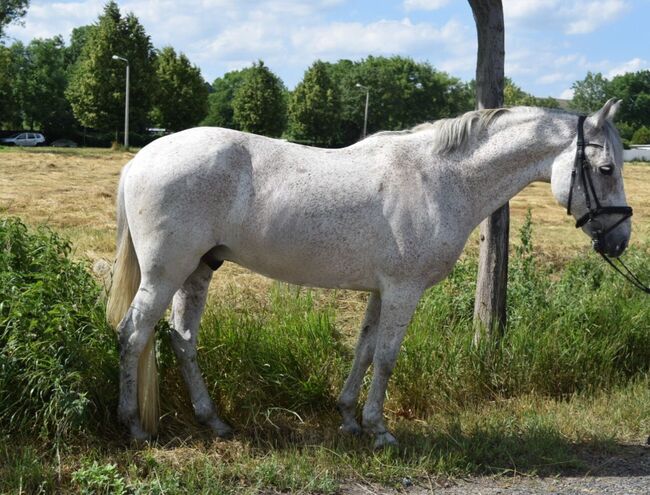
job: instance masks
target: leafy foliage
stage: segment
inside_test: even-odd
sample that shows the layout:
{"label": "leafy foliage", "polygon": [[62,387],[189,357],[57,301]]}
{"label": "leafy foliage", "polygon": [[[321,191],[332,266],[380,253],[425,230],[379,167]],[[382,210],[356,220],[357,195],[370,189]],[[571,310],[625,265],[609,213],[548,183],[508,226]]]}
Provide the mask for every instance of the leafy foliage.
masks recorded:
{"label": "leafy foliage", "polygon": [[244,75],[243,80],[234,93],[232,104],[233,112],[233,122],[243,131],[274,137],[280,136],[284,131],[286,123],[286,107],[285,88],[282,81],[260,60],[252,66]]}
{"label": "leafy foliage", "polygon": [[341,121],[340,98],[340,88],[332,80],[328,71],[327,66],[324,62],[316,61],[305,73],[303,79],[291,94],[289,110],[291,135],[294,139],[306,141],[312,144],[328,146],[335,144],[338,140],[338,133]]}
{"label": "leafy foliage", "polygon": [[559,108],[559,103],[553,97],[542,98],[536,97],[527,93],[514,83],[510,78],[506,77],[504,83],[504,104],[507,106],[533,106],[549,108]]}
{"label": "leafy foliage", "polygon": [[635,131],[632,138],[631,142],[634,144],[646,144],[650,143],[650,127],[642,126]]}
{"label": "leafy foliage", "polygon": [[151,117],[153,122],[156,126],[175,131],[182,130],[194,126],[207,115],[208,90],[203,79],[199,68],[192,65],[187,57],[183,54],[177,55],[173,48],[165,47],[159,53],[156,60],[156,89]]}
{"label": "leafy foliage", "polygon": [[235,93],[246,77],[251,68],[245,68],[241,70],[232,71],[225,73],[223,77],[215,79],[212,85],[213,92],[208,96],[208,113],[201,125],[224,127],[234,129],[239,129],[233,118],[234,113],[232,104]]}
{"label": "leafy foliage", "polygon": [[58,136],[61,128],[68,128],[74,125],[74,118],[69,104],[65,97],[65,91],[67,84],[66,49],[62,37],[58,36],[50,39],[33,39],[28,46],[23,49],[19,44],[15,49],[20,55],[19,62],[20,68],[15,77],[15,90],[22,112],[21,116],[24,123],[29,129],[38,129],[44,131],[49,138]]}
{"label": "leafy foliage", "polygon": [[601,73],[596,73],[588,72],[586,77],[581,81],[576,81],[572,86],[574,93],[570,106],[575,109],[582,112],[589,113],[594,112],[602,107],[602,106],[608,98],[609,92],[608,83],[607,79],[603,77]]}
{"label": "leafy foliage", "polygon": [[617,126],[622,137],[631,140],[636,130],[644,126],[650,127],[650,69],[633,73],[627,73],[616,76],[609,80],[605,78],[599,73],[594,74],[590,72],[584,80],[573,83],[574,97],[571,106],[576,109],[585,112],[592,112],[597,110],[610,98],[617,98],[623,101],[620,113],[617,117]]}
{"label": "leafy foliage", "polygon": [[6,432],[24,432],[58,438],[69,435],[81,429],[101,431],[101,424],[115,407],[117,394],[117,355],[114,335],[106,323],[98,285],[89,274],[86,265],[70,260],[70,244],[45,227],[31,232],[17,218],[0,219],[0,428]]}
{"label": "leafy foliage", "polygon": [[88,37],[73,71],[67,93],[67,97],[71,104],[76,118],[82,125],[106,131],[116,131],[123,126],[125,93],[125,80],[124,61],[111,59],[113,55],[118,55],[129,60],[131,74],[130,101],[130,120],[132,127],[136,130],[145,128],[153,91],[154,62],[155,54],[149,37],[138,20],[132,13],[122,16],[117,4],[112,1],[107,3],[95,27],[86,33]]}
{"label": "leafy foliage", "polygon": [[10,24],[15,22],[19,22],[21,18],[25,16],[29,4],[29,0],[3,0],[0,4],[0,41],[5,35],[4,29]]}
{"label": "leafy foliage", "polygon": [[467,85],[443,72],[436,71],[427,63],[418,63],[409,58],[396,56],[392,57],[369,57],[358,62],[343,60],[329,66],[331,77],[339,86],[341,94],[341,128],[339,134],[339,145],[348,145],[358,140],[361,136],[364,118],[365,100],[365,92],[359,89],[356,84],[370,88],[370,99],[368,123],[368,133],[384,130],[399,130],[411,127],[420,123],[444,117],[455,116],[473,107],[472,95]]}
{"label": "leafy foliage", "polygon": [[20,108],[15,90],[17,75],[17,69],[12,50],[0,45],[0,125],[4,124],[14,128],[13,123],[19,120],[19,108]]}

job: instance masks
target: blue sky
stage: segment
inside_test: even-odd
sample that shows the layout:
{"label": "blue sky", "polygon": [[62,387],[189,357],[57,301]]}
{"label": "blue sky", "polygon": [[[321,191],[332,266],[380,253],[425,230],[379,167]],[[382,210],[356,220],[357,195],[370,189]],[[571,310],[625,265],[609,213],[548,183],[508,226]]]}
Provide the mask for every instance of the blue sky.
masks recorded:
{"label": "blue sky", "polygon": [[[402,55],[429,62],[436,68],[466,80],[473,79],[476,59],[476,34],[470,7],[466,0],[396,0],[392,1],[348,0],[127,0],[118,2],[122,10],[135,12],[157,48],[169,45],[186,54],[210,82],[227,71],[244,67],[261,58],[291,89],[301,79],[305,69],[316,59],[335,61],[341,58],[359,59],[369,55]],[[600,72],[609,77],[628,71],[650,69],[650,0],[503,0],[506,26],[506,74],[525,90],[538,96],[570,97],[571,83],[586,76],[587,71]],[[8,30],[9,37],[27,42],[33,38],[61,34],[67,39],[73,27],[94,22],[103,8],[104,0],[32,1],[23,26],[11,26]]]}

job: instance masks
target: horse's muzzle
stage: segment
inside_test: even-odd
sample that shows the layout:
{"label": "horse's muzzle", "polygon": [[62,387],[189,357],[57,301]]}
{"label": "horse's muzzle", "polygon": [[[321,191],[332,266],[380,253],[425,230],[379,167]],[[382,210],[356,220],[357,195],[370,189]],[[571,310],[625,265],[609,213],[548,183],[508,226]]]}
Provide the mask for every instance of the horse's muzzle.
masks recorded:
{"label": "horse's muzzle", "polygon": [[619,257],[624,252],[628,244],[628,239],[621,239],[617,242],[605,236],[597,235],[592,240],[592,245],[595,251],[601,254],[604,254],[610,257],[615,258]]}

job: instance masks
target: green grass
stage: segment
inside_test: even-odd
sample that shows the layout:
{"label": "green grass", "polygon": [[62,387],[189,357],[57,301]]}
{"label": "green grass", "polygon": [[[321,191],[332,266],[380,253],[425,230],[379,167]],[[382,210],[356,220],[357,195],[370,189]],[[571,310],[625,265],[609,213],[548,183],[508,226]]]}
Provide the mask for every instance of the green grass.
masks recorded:
{"label": "green grass", "polygon": [[[431,478],[482,473],[584,473],[591,469],[586,451],[615,451],[618,443],[639,442],[650,429],[650,307],[646,296],[628,286],[593,254],[572,261],[560,271],[536,260],[530,220],[521,228],[519,246],[511,261],[509,291],[509,328],[497,345],[471,345],[475,261],[469,258],[459,263],[447,281],[429,290],[420,303],[404,343],[389,389],[386,405],[388,423],[401,442],[401,448],[373,453],[370,439],[341,437],[334,402],[351,364],[352,347],[335,325],[339,294],[274,284],[270,296],[232,288],[228,297],[212,300],[203,319],[199,358],[212,396],[238,433],[234,441],[213,441],[195,421],[168,342],[169,327],[158,326],[163,415],[159,442],[143,448],[133,448],[115,419],[117,388],[117,350],[114,336],[104,323],[100,289],[85,265],[70,260],[70,245],[48,229],[30,230],[13,218],[0,221],[0,475],[0,492],[49,493],[56,490],[84,493],[253,493],[263,490],[334,493],[348,480],[398,486],[404,477],[425,485]],[[628,255],[628,261],[644,280],[649,280],[648,246],[641,246]]]}

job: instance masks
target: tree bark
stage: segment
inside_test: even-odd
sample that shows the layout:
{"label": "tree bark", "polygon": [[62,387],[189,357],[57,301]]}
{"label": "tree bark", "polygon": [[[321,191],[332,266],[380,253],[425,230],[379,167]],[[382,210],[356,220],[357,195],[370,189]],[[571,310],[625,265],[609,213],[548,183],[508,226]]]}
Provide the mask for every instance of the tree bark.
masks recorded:
{"label": "tree bark", "polygon": [[[509,204],[507,203],[480,224],[480,246],[478,276],[474,311],[475,345],[485,337],[494,341],[501,336],[506,324],[506,309],[509,227]],[[502,0],[468,0],[473,12],[478,36],[478,47],[476,77],[476,97],[478,109],[503,107],[504,67],[504,25]]]}

